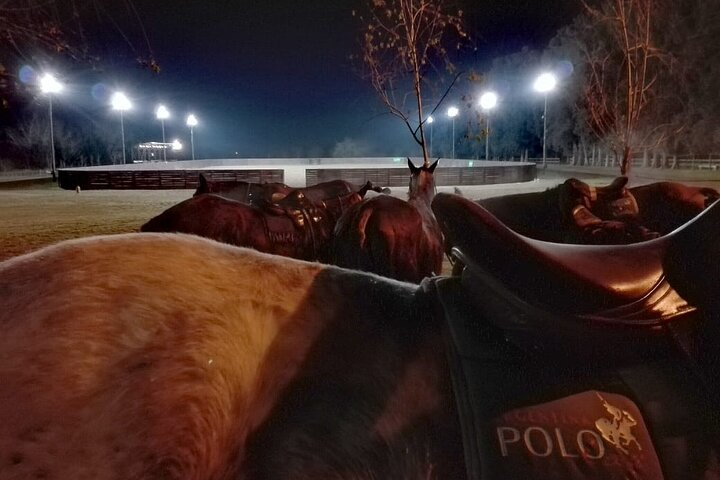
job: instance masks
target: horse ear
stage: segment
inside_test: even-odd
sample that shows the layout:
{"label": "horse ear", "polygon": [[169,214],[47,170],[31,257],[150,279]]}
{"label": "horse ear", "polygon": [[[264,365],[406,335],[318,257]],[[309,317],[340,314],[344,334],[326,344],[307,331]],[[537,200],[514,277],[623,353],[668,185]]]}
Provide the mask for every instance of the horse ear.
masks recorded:
{"label": "horse ear", "polygon": [[435,162],[428,167],[428,171],[432,174],[437,166],[439,161],[439,159],[438,158]]}
{"label": "horse ear", "polygon": [[408,165],[413,175],[417,174],[420,170],[420,168],[416,167],[410,159],[411,158],[407,157]]}

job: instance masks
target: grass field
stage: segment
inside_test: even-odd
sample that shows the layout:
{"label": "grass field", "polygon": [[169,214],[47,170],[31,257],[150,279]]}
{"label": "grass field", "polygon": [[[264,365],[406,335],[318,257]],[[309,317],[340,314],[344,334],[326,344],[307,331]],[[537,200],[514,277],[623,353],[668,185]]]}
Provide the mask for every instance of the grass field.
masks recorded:
{"label": "grass field", "polygon": [[61,190],[51,185],[34,185],[24,188],[9,188],[0,186],[0,260],[38,249],[43,246],[63,240],[94,235],[123,233],[137,231],[142,224],[167,208],[191,196],[193,190],[122,191],[116,190],[102,190],[84,191],[78,194],[73,191]]}
{"label": "grass field", "polygon": [[[95,235],[124,233],[137,231],[143,223],[173,205],[192,196],[193,190],[89,190],[79,193],[60,189],[48,181],[42,183],[0,183],[0,261],[8,258],[35,250],[43,246],[64,240]],[[463,187],[464,193],[471,198],[483,198],[492,196],[545,190],[562,182],[568,176],[543,174],[539,181],[515,184]],[[609,183],[613,177],[579,177],[590,183],[600,185]],[[393,194],[404,198],[404,189],[394,189]],[[452,191],[451,187],[440,187],[440,191]],[[707,184],[716,188],[720,185]]]}

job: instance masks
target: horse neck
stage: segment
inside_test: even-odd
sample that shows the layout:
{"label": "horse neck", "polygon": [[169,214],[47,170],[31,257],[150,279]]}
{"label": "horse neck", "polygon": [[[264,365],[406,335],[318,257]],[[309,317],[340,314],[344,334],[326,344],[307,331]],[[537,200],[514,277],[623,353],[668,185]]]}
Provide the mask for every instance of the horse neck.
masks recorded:
{"label": "horse neck", "polygon": [[423,204],[429,208],[435,195],[435,186],[434,182],[430,181],[421,187],[413,189],[411,188],[408,194],[408,202],[416,206]]}
{"label": "horse neck", "polygon": [[435,194],[435,189],[433,184],[430,184],[429,187],[422,190],[409,193],[408,203],[414,206],[420,214],[425,225],[430,225],[439,230],[439,227],[437,221],[431,208],[431,204]]}

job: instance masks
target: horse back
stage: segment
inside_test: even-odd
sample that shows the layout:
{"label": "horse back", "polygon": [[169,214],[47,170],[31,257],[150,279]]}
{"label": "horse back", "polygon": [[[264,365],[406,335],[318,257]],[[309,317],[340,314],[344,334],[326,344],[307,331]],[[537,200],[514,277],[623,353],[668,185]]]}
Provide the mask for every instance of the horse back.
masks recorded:
{"label": "horse back", "polygon": [[212,194],[205,194],[192,197],[171,207],[142,225],[140,230],[144,232],[158,232],[187,233],[213,239],[225,243],[241,246],[253,247],[261,251],[268,251],[269,245],[265,238],[265,227],[262,213],[257,209],[245,204]]}
{"label": "horse back", "polygon": [[[356,273],[254,252],[184,235],[133,234],[68,242],[0,265],[0,450],[4,455],[0,478],[155,478],[200,479],[241,478],[391,478],[413,463],[427,474],[442,464],[461,465],[458,456],[435,457],[444,447],[462,451],[440,434],[453,424],[452,412],[438,329],[427,321],[417,323],[414,288]],[[376,312],[376,304],[384,304],[387,311]],[[338,473],[338,461],[349,469]]]}
{"label": "horse back", "polygon": [[195,196],[212,193],[233,200],[250,204],[261,201],[274,201],[276,194],[286,195],[291,189],[287,186],[278,182],[259,183],[231,180],[215,180],[209,179],[202,173],[199,175],[198,186],[194,194]]}
{"label": "horse back", "polygon": [[314,202],[318,202],[346,195],[355,192],[357,189],[349,182],[342,180],[333,180],[306,187],[302,190],[309,199]]}
{"label": "horse back", "polygon": [[442,245],[427,236],[422,216],[416,207],[405,201],[386,195],[382,195],[365,200],[351,208],[338,222],[335,231],[333,251],[334,263],[344,267],[368,271],[400,280],[418,283],[424,278],[433,274],[439,274],[442,267]]}
{"label": "horse back", "polygon": [[632,188],[630,191],[637,201],[643,224],[652,230],[665,234],[686,223],[696,216],[720,197],[717,190],[710,188],[690,186],[675,182],[659,182]]}

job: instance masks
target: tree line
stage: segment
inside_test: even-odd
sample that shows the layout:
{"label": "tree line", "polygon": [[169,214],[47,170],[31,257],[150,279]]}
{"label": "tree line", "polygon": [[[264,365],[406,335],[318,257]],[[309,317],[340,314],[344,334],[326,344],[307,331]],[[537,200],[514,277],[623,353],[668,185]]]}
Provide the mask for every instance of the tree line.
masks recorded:
{"label": "tree line", "polygon": [[[543,96],[531,90],[533,79],[542,71],[552,71],[559,80],[558,88],[548,96],[547,142],[551,156],[585,156],[600,148],[627,174],[633,157],[647,151],[678,154],[714,153],[720,141],[720,124],[717,113],[720,106],[720,51],[714,46],[720,35],[720,3],[697,0],[581,0],[585,11],[560,29],[544,49],[526,49],[494,59],[487,72],[466,74],[464,82],[453,83],[459,74],[448,60],[450,51],[444,45],[446,29],[466,40],[461,22],[462,12],[448,15],[448,4],[442,0],[369,0],[361,46],[368,76],[387,111],[403,120],[427,159],[429,129],[442,137],[432,156],[448,156],[451,144],[460,158],[480,158],[489,133],[493,157],[508,158],[525,154],[536,158],[542,150]],[[432,126],[426,119],[437,110],[441,116],[452,101],[463,105],[462,124],[448,143],[450,123],[447,119]],[[481,90],[495,90],[502,101],[498,109],[482,113],[476,101]],[[434,36],[419,39],[412,32],[432,32]],[[438,89],[444,79],[455,90]],[[409,107],[408,98],[414,98],[416,108]],[[445,65],[446,75],[437,68],[437,64]],[[488,116],[493,120],[488,131]]]}
{"label": "tree line", "polygon": [[[607,0],[593,4],[585,3],[585,12],[559,31],[543,50],[526,49],[494,60],[490,69],[483,77],[483,87],[497,89],[503,101],[497,112],[492,112],[491,147],[496,157],[509,157],[528,150],[531,156],[538,156],[542,131],[542,97],[529,89],[533,76],[544,70],[553,71],[559,80],[558,88],[549,96],[547,143],[552,155],[565,157],[589,156],[592,149],[599,148],[608,153],[626,174],[632,158],[647,151],[681,155],[718,153],[720,140],[720,52],[714,46],[720,35],[720,3],[700,0]],[[468,122],[465,138],[485,141],[477,132],[482,130],[484,113],[481,118]]]}

